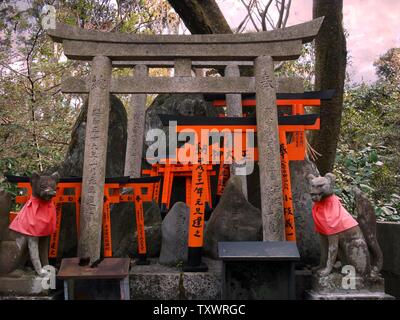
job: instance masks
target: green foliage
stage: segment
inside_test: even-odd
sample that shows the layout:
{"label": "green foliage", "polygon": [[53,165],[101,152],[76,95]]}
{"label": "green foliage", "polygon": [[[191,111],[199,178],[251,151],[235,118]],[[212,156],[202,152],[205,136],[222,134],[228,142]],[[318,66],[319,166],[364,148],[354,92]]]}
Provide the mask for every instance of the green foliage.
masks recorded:
{"label": "green foliage", "polygon": [[359,85],[348,88],[344,98],[344,108],[342,119],[341,137],[337,152],[335,172],[338,178],[338,192],[350,210],[354,209],[353,199],[351,193],[351,186],[359,186],[375,203],[378,220],[400,221],[400,141],[400,118],[399,114],[400,96],[396,83],[381,77],[376,83]]}
{"label": "green foliage", "polygon": [[[60,91],[61,76],[71,74],[72,70],[75,76],[86,76],[90,70],[88,64],[68,61],[63,56],[62,47],[52,41],[41,27],[40,11],[47,1],[41,0],[24,1],[4,0],[0,4],[0,26],[2,30],[0,38],[0,188],[4,188],[15,194],[15,186],[7,185],[2,174],[28,175],[34,171],[46,170],[60,163],[64,158],[69,144],[72,127],[79,113],[84,97],[71,95],[63,95]],[[161,33],[172,20],[169,4],[155,0],[142,1],[86,0],[63,0],[55,2],[58,21],[83,28],[115,32],[142,33]],[[128,75],[130,69],[118,69],[113,71],[114,76]]]}
{"label": "green foliage", "polygon": [[284,62],[279,65],[276,71],[277,76],[282,77],[299,77],[304,79],[304,86],[305,90],[313,90],[313,84],[315,75],[314,68],[315,55],[314,42],[308,43],[303,46],[302,53],[298,60],[288,61]]}

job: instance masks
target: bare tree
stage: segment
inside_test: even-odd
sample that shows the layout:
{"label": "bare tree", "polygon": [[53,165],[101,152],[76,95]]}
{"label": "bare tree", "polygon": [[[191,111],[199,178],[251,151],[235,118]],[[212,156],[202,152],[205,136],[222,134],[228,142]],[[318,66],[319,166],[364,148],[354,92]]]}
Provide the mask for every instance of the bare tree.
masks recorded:
{"label": "bare tree", "polygon": [[192,34],[201,34],[224,33],[233,33],[215,0],[167,0],[183,21]]}
{"label": "bare tree", "polygon": [[316,58],[315,65],[315,89],[320,90],[335,89],[336,93],[331,101],[323,101],[320,108],[321,124],[321,129],[312,133],[311,138],[311,144],[321,156],[316,162],[318,168],[321,174],[332,171],[334,165],[337,147],[340,131],[343,105],[344,85],[345,81],[347,57],[346,44],[346,39],[342,22],[343,16],[342,12],[343,8],[343,0],[313,0],[313,14],[314,18],[325,16],[324,22],[315,41]]}
{"label": "bare tree", "polygon": [[234,32],[238,33],[242,32],[248,28],[249,23],[251,24],[251,28],[258,32],[261,31],[273,30],[285,27],[287,23],[289,15],[291,4],[291,0],[240,0],[243,5],[246,9],[247,13]]}

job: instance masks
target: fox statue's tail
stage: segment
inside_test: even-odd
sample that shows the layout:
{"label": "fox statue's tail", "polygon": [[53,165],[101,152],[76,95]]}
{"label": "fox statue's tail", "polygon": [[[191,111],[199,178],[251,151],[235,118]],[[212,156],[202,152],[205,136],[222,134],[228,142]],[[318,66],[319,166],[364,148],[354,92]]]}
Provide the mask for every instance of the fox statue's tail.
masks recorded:
{"label": "fox statue's tail", "polygon": [[366,241],[369,250],[371,261],[372,270],[378,274],[382,268],[383,262],[383,255],[381,249],[377,240],[376,231],[376,219],[374,207],[365,194],[361,190],[354,186],[353,190],[355,198],[355,202],[357,213],[357,221]]}

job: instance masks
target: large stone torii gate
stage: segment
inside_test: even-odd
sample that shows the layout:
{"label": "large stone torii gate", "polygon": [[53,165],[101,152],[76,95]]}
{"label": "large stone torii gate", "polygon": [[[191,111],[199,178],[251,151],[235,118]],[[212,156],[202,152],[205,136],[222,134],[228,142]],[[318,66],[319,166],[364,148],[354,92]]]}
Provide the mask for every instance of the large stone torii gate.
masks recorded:
{"label": "large stone torii gate", "polygon": [[[81,212],[80,235],[78,247],[78,257],[89,257],[92,263],[100,257],[102,212],[108,130],[110,93],[121,94],[132,94],[130,106],[133,110],[128,121],[128,140],[127,144],[125,174],[134,177],[140,176],[140,168],[144,127],[145,99],[147,93],[227,93],[228,112],[229,116],[241,116],[241,103],[240,94],[256,92],[257,139],[260,156],[259,160],[261,203],[264,241],[284,241],[284,223],[278,130],[274,68],[273,62],[296,59],[300,56],[303,44],[312,41],[319,31],[323,18],[319,18],[309,22],[286,28],[267,32],[239,34],[185,35],[152,35],[108,33],[88,30],[58,24],[56,29],[48,31],[53,40],[63,44],[65,54],[69,59],[91,61],[91,73],[89,79],[68,78],[62,81],[62,93],[89,94],[84,159]],[[225,67],[225,77],[191,77],[191,67]],[[175,68],[175,77],[148,77],[148,67],[171,67]],[[112,67],[135,67],[134,77],[111,78]],[[239,71],[240,65],[254,65],[254,77],[241,77]],[[245,195],[248,190],[244,187]]]}

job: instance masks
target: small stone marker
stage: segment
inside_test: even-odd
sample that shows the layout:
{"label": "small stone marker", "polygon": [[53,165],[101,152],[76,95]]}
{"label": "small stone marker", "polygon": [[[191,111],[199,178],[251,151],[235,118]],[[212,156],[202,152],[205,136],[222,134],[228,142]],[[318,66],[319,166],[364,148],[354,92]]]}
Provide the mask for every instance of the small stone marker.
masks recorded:
{"label": "small stone marker", "polygon": [[162,223],[161,231],[162,233],[162,241],[159,263],[169,265],[187,261],[188,245],[188,228],[190,211],[184,202],[176,202],[173,206],[164,219]]}
{"label": "small stone marker", "polygon": [[205,243],[204,250],[207,255],[214,259],[218,259],[218,241],[253,241],[262,240],[262,223],[260,210],[249,203],[244,196],[242,192],[241,177],[235,176],[229,179],[225,188],[224,192],[209,221],[207,222],[205,232]]}

